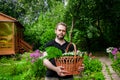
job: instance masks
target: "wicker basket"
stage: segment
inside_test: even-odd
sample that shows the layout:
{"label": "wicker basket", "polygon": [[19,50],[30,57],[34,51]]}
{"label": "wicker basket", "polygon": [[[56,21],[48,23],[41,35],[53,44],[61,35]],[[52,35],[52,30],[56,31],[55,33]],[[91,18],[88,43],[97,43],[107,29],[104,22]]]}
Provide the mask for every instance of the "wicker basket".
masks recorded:
{"label": "wicker basket", "polygon": [[83,58],[79,56],[76,55],[77,51],[76,49],[76,45],[73,43],[71,43],[67,46],[66,51],[67,53],[69,48],[71,44],[72,45],[74,46],[74,56],[63,56],[59,58],[56,58],[55,61],[57,66],[63,66],[64,67],[64,71],[65,69],[68,73],[65,75],[75,75],[80,74],[80,70],[79,72],[78,69],[81,65],[82,67],[82,64]]}

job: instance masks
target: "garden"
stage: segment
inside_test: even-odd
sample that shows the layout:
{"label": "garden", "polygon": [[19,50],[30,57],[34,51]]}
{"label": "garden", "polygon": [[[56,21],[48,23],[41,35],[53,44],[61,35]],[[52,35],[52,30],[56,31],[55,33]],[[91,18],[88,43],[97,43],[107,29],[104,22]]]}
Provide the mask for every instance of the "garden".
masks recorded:
{"label": "garden", "polygon": [[120,64],[119,65],[120,61],[120,48],[112,47],[110,47],[106,49],[106,53],[107,52],[109,57],[112,61],[112,66],[111,64],[112,67],[120,77],[120,69],[118,67]]}
{"label": "garden", "polygon": [[[0,55],[0,80],[44,80],[44,79],[46,72],[46,68],[43,64],[43,59],[47,57],[43,57],[43,52],[45,51],[44,46],[47,42],[54,39],[55,35],[54,30],[57,23],[62,22],[63,22],[67,24],[67,33],[65,37],[65,40],[70,42],[70,41],[76,44],[77,48],[80,52],[80,56],[83,58],[84,70],[78,75],[74,75],[74,80],[107,80],[102,71],[103,67],[102,63],[96,55],[102,55],[101,52],[109,58],[112,63],[111,65],[113,69],[120,78],[120,70],[119,65],[120,67],[120,35],[119,30],[120,32],[120,0],[31,0],[0,0],[0,12],[10,16],[16,19],[22,24],[24,29],[20,31],[23,33],[23,39],[33,47],[33,50],[22,53],[16,53],[13,55]],[[111,75],[109,67],[107,65],[105,66],[106,70],[105,70],[111,77]],[[55,57],[54,55],[48,55],[50,56],[46,58]],[[7,34],[1,32],[0,34]],[[111,80],[115,80],[112,77],[111,78]],[[56,51],[52,51],[53,54]],[[60,55],[55,55],[58,56],[62,56]],[[97,53],[95,52],[99,52],[99,54]]]}
{"label": "garden", "polygon": [[[46,69],[47,68],[43,65],[41,55],[42,57],[42,53],[38,50],[35,51],[31,53],[25,52],[24,54],[20,55],[20,54],[15,56],[3,57],[0,59],[0,73],[3,73],[1,74],[0,75],[0,80],[27,80],[25,79],[30,80],[44,80]],[[77,80],[88,80],[92,79],[99,80],[103,80],[105,79],[103,73],[101,72],[102,68],[102,64],[101,63],[98,59],[91,56],[88,56],[85,52],[84,54],[84,58],[83,62],[85,66],[85,70],[80,74],[76,76],[75,74],[74,79]]]}
{"label": "garden", "polygon": [[[0,60],[0,73],[3,73],[1,74],[0,75],[0,80],[27,80],[25,79],[30,80],[44,80],[46,69],[46,68],[43,64],[43,53],[39,50],[34,50],[36,51],[26,52],[23,54],[18,54],[10,56],[2,56]],[[84,67],[85,65],[84,71],[80,72],[80,74],[78,75],[74,75],[74,80],[105,80],[105,77],[102,71],[102,66],[101,61],[97,58],[91,53],[88,55],[88,53],[84,52],[80,52],[80,56],[83,57],[84,61],[83,59]],[[120,65],[120,53],[117,48],[109,47],[108,49],[107,47],[107,51],[106,54],[110,54],[108,56],[112,61],[112,65],[111,65],[112,67],[119,76],[120,76],[120,70],[118,66]],[[109,76],[110,74],[109,69],[107,65],[106,67],[106,72],[107,72]],[[52,57],[51,55],[50,58]]]}

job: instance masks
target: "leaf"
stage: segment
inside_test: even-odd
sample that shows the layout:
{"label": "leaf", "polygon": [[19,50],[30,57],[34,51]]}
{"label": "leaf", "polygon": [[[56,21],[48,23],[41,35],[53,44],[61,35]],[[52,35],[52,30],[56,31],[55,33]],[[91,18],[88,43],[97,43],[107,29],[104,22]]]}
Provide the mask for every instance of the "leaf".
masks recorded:
{"label": "leaf", "polygon": [[48,47],[47,46],[46,51],[48,55],[47,58],[50,58],[48,59],[52,58],[56,58],[62,56],[62,51],[59,49],[55,47]]}

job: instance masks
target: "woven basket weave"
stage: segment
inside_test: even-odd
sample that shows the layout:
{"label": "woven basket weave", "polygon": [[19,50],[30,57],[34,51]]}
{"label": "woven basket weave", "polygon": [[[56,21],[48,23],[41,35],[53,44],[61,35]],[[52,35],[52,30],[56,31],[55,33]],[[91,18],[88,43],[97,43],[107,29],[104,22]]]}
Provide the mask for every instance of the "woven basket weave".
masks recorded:
{"label": "woven basket weave", "polygon": [[81,65],[82,67],[82,64],[83,58],[79,56],[76,55],[77,51],[76,49],[76,45],[73,43],[71,43],[67,46],[66,51],[67,53],[70,46],[71,45],[75,46],[74,47],[74,55],[72,56],[63,56],[59,58],[56,58],[55,61],[57,66],[63,66],[65,71],[69,72],[65,75],[75,75],[80,74],[80,71],[78,70]]}

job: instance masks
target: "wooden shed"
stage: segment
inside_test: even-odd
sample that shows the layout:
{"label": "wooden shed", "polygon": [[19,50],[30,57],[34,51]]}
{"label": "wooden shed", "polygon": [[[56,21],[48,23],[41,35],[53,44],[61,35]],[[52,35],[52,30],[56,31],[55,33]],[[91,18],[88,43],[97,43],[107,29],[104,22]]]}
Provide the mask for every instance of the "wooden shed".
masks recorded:
{"label": "wooden shed", "polygon": [[8,55],[18,53],[23,53],[23,52],[32,50],[32,45],[31,47],[28,43],[23,40],[23,32],[24,28],[20,23],[20,22],[16,20],[16,19],[2,13],[0,13],[0,55]]}

